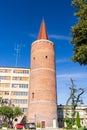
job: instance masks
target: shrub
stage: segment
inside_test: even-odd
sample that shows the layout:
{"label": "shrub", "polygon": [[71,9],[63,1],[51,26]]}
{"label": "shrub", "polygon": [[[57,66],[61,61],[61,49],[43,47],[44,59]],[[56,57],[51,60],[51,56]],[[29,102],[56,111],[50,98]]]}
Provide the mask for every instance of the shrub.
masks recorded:
{"label": "shrub", "polygon": [[36,127],[39,128],[41,127],[40,122],[37,122],[37,123]]}
{"label": "shrub", "polygon": [[4,122],[3,127],[7,127],[8,126],[7,122]]}

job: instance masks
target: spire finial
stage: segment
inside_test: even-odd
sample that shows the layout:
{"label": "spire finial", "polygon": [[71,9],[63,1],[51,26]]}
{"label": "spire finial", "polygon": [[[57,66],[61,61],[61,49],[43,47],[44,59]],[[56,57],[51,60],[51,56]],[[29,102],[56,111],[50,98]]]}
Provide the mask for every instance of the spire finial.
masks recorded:
{"label": "spire finial", "polygon": [[40,30],[38,36],[38,40],[41,39],[48,39],[48,37],[45,24],[44,19],[45,18],[43,18],[40,28]]}

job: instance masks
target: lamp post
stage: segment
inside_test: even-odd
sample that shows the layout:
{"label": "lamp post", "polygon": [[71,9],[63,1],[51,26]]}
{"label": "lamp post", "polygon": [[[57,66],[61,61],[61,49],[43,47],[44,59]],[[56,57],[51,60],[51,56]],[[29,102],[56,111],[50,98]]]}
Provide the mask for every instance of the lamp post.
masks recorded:
{"label": "lamp post", "polygon": [[36,123],[36,113],[35,115],[35,125]]}

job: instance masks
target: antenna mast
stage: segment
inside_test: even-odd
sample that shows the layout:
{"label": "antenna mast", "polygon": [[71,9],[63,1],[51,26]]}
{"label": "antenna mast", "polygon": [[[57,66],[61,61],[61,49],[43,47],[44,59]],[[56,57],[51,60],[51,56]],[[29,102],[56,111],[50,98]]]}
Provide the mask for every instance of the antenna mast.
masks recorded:
{"label": "antenna mast", "polygon": [[15,66],[17,67],[18,63],[18,58],[20,54],[20,45],[18,43],[15,49],[16,53],[16,62]]}

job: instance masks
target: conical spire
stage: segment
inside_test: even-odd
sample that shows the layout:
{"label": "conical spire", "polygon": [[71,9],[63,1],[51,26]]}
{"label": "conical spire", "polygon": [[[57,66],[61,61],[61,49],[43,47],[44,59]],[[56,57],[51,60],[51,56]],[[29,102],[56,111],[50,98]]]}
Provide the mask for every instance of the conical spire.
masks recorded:
{"label": "conical spire", "polygon": [[38,36],[38,40],[41,39],[48,39],[48,37],[45,24],[44,19],[41,24],[40,29]]}

